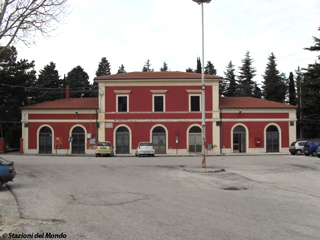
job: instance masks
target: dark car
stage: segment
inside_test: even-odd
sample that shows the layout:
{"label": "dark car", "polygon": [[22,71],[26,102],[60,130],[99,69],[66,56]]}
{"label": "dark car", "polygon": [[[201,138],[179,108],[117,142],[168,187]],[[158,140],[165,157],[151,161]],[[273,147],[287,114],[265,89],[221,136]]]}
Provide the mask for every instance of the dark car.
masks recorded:
{"label": "dark car", "polygon": [[9,162],[5,160],[2,158],[0,158],[0,190],[2,186],[2,185],[7,182],[9,181],[13,181],[14,176],[15,178],[16,172],[14,168],[14,162]]}
{"label": "dark car", "polygon": [[316,155],[317,155],[319,159],[320,157],[320,146],[319,146],[316,151]]}
{"label": "dark car", "polygon": [[320,144],[320,140],[310,140],[312,141],[307,141],[304,146],[304,152],[305,156],[309,156],[311,154],[312,156],[316,156],[317,155],[316,151],[317,149]]}

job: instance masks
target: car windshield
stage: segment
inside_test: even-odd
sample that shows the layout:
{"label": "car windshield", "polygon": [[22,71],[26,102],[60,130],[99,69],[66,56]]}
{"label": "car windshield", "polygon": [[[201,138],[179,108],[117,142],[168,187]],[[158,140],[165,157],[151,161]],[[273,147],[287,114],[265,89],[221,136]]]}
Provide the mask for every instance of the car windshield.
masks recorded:
{"label": "car windshield", "polygon": [[319,146],[320,144],[320,142],[319,141],[315,141],[314,144],[314,145]]}
{"label": "car windshield", "polygon": [[294,142],[290,145],[293,146],[294,146],[296,142]]}
{"label": "car windshield", "polygon": [[152,146],[152,143],[140,143],[140,146]]}
{"label": "car windshield", "polygon": [[109,142],[101,142],[97,145],[100,146],[111,146],[111,143]]}
{"label": "car windshield", "polygon": [[310,142],[308,141],[307,141],[304,146],[307,147],[311,146],[310,145]]}
{"label": "car windshield", "polygon": [[0,165],[6,165],[10,164],[10,163],[1,158],[0,159]]}

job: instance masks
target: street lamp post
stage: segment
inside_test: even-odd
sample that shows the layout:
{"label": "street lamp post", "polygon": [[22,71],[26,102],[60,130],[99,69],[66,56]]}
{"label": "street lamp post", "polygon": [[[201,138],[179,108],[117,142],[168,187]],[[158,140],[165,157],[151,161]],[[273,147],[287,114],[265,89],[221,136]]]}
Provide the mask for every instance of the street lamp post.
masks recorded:
{"label": "street lamp post", "polygon": [[202,162],[202,168],[206,168],[206,158],[205,151],[206,133],[205,114],[205,85],[204,66],[205,62],[204,61],[204,18],[203,7],[203,3],[209,3],[212,1],[210,0],[192,0],[195,2],[199,4],[200,5],[201,4],[202,24],[202,84],[201,88],[202,90],[202,94],[201,98],[202,98],[201,104],[202,118],[202,152],[201,156]]}

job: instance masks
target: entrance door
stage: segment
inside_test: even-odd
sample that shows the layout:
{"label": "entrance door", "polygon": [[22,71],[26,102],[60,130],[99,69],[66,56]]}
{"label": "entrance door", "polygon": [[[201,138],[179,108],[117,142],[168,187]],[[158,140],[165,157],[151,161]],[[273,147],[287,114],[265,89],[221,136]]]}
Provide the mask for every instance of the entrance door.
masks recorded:
{"label": "entrance door", "polygon": [[278,128],[276,126],[272,125],[273,126],[269,126],[266,131],[266,140],[267,142],[266,147],[266,151],[269,152],[279,152],[279,135]]}
{"label": "entrance door", "polygon": [[193,126],[189,131],[189,153],[201,153],[202,151],[201,134],[201,128],[197,126]]}
{"label": "entrance door", "polygon": [[164,128],[160,127],[157,127],[153,129],[152,134],[152,142],[154,146],[155,152],[155,154],[166,154],[166,133]]}
{"label": "entrance door", "polygon": [[83,128],[81,127],[77,127],[73,129],[72,134],[73,141],[72,142],[72,154],[85,154],[85,132]]}
{"label": "entrance door", "polygon": [[42,127],[39,133],[39,153],[51,154],[52,152],[52,132],[50,128],[48,127]]}
{"label": "entrance door", "polygon": [[116,134],[116,153],[119,154],[129,154],[130,152],[130,143],[129,138],[130,140],[130,135],[129,130],[125,127],[121,127],[117,129]]}
{"label": "entrance door", "polygon": [[238,126],[234,128],[233,133],[233,152],[236,153],[242,152],[245,153],[246,151],[246,131],[244,127],[242,126]]}

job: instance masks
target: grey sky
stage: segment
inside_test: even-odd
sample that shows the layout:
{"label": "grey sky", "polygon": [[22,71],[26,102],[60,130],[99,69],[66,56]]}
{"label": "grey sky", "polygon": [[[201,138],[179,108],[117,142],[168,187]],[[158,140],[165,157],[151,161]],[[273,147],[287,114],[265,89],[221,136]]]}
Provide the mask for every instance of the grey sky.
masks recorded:
{"label": "grey sky", "polygon": [[[165,60],[171,71],[185,71],[187,67],[196,68],[196,58],[201,56],[201,7],[191,0],[119,0],[115,1],[107,0],[70,0],[72,12],[53,38],[49,39],[40,39],[37,45],[30,48],[18,45],[18,57],[30,60],[35,60],[37,70],[41,69],[51,61],[55,62],[61,77],[79,64],[90,75],[90,82],[95,76],[95,72],[102,57],[107,57],[111,65],[111,73],[116,73],[120,65],[124,65],[127,72],[136,71],[141,71],[146,60],[150,59],[153,68],[158,71]],[[273,51],[276,56],[279,70],[288,76],[290,71],[296,70],[298,66],[305,67],[316,60],[318,54],[302,49],[314,44],[311,36],[319,36],[320,18],[320,0],[232,0],[224,1],[212,0],[210,4],[204,4],[205,22],[205,62],[209,60],[213,63],[220,76],[224,76],[225,67],[231,59],[237,71],[245,54],[249,50],[254,61],[254,65],[257,69],[256,81],[261,82],[269,54]]]}

